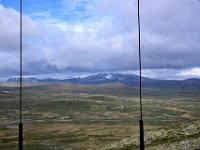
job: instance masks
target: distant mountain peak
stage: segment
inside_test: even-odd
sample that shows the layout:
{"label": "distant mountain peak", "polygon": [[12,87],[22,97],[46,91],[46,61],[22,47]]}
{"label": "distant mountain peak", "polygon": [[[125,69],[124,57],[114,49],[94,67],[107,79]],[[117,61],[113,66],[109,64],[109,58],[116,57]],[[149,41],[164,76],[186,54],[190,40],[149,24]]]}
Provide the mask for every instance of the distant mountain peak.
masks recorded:
{"label": "distant mountain peak", "polygon": [[119,78],[124,76],[124,75],[117,73],[99,73],[98,75],[97,73],[97,77],[99,74],[100,77],[110,80]]}
{"label": "distant mountain peak", "polygon": [[[28,82],[33,83],[37,82],[54,83],[63,83],[82,84],[101,84],[114,83],[118,83],[133,87],[139,87],[139,83],[140,79],[138,75],[130,74],[110,73],[98,73],[100,74],[96,74],[81,78],[75,78],[60,80],[62,79],[56,79],[50,78],[46,79],[28,78],[23,78],[23,82]],[[142,87],[145,88],[159,88],[178,89],[200,89],[200,79],[193,78],[185,80],[159,80],[142,77]],[[11,78],[6,81],[8,82],[19,82],[19,78]]]}

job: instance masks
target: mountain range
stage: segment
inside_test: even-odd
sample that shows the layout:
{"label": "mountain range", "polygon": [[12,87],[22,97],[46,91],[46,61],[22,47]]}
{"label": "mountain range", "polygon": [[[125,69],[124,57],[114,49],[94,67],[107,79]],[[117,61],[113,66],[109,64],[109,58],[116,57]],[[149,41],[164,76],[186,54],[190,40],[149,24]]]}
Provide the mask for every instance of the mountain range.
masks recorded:
{"label": "mountain range", "polygon": [[[23,82],[38,83],[63,83],[82,84],[97,84],[116,83],[121,83],[131,87],[139,87],[139,81],[140,77],[136,75],[132,74],[133,75],[128,75],[117,73],[98,73],[100,74],[96,74],[81,78],[60,79],[46,78],[48,79],[28,78],[23,78]],[[177,89],[190,89],[194,90],[195,89],[200,90],[200,79],[194,78],[183,80],[162,80],[152,79],[144,77],[142,77],[142,86],[145,88],[158,88]],[[6,81],[9,82],[19,82],[19,78],[10,78]]]}

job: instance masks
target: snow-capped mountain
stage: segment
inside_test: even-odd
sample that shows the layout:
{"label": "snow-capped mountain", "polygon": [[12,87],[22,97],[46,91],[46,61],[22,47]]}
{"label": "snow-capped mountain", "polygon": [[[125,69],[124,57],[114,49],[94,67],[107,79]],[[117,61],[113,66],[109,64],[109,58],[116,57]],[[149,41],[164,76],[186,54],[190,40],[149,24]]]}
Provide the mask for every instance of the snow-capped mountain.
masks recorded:
{"label": "snow-capped mountain", "polygon": [[[84,84],[97,84],[116,83],[120,83],[124,84],[128,86],[134,87],[138,87],[139,85],[139,76],[132,74],[130,76],[130,74],[110,73],[100,73],[98,74],[92,75],[82,78],[78,77],[80,78],[64,79],[64,80],[48,78],[48,79],[27,78],[23,78],[23,82],[32,82],[30,83],[37,82],[57,83],[65,83]],[[156,88],[181,89],[200,89],[200,79],[189,79],[180,81],[176,80],[159,80],[142,77],[142,86],[146,88]],[[11,78],[6,81],[8,82],[19,82],[19,78]]]}

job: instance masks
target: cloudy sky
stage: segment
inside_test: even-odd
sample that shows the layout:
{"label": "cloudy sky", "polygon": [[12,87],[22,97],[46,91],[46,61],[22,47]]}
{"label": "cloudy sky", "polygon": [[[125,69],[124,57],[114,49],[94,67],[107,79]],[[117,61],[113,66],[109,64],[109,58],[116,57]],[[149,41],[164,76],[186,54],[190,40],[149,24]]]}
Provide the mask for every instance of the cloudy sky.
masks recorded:
{"label": "cloudy sky", "polygon": [[[137,40],[138,36],[137,21],[137,0],[40,0],[23,0],[23,72],[25,76],[52,77],[63,78],[73,76],[79,76],[101,72],[113,72],[134,73],[138,73],[138,44]],[[200,79],[200,0],[141,0],[141,37],[143,74],[148,77],[162,79],[180,79],[196,77]],[[1,80],[10,77],[19,75],[19,0],[0,0],[0,76]]]}

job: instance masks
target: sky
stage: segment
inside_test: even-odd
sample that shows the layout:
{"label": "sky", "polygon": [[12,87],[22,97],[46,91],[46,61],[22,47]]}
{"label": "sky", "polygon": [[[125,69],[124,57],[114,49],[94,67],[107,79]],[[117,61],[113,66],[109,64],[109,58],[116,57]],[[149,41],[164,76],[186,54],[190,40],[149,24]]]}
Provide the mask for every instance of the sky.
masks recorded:
{"label": "sky", "polygon": [[[67,78],[75,76],[82,76],[102,72],[138,73],[138,38],[137,15],[137,0],[41,0],[23,0],[23,76],[28,76],[44,78],[48,77],[57,78]],[[200,78],[200,17],[199,13],[200,7],[200,0],[140,0],[141,24],[141,43],[143,76],[158,79],[175,79]],[[0,80],[2,80],[19,75],[19,0],[0,0]]]}

